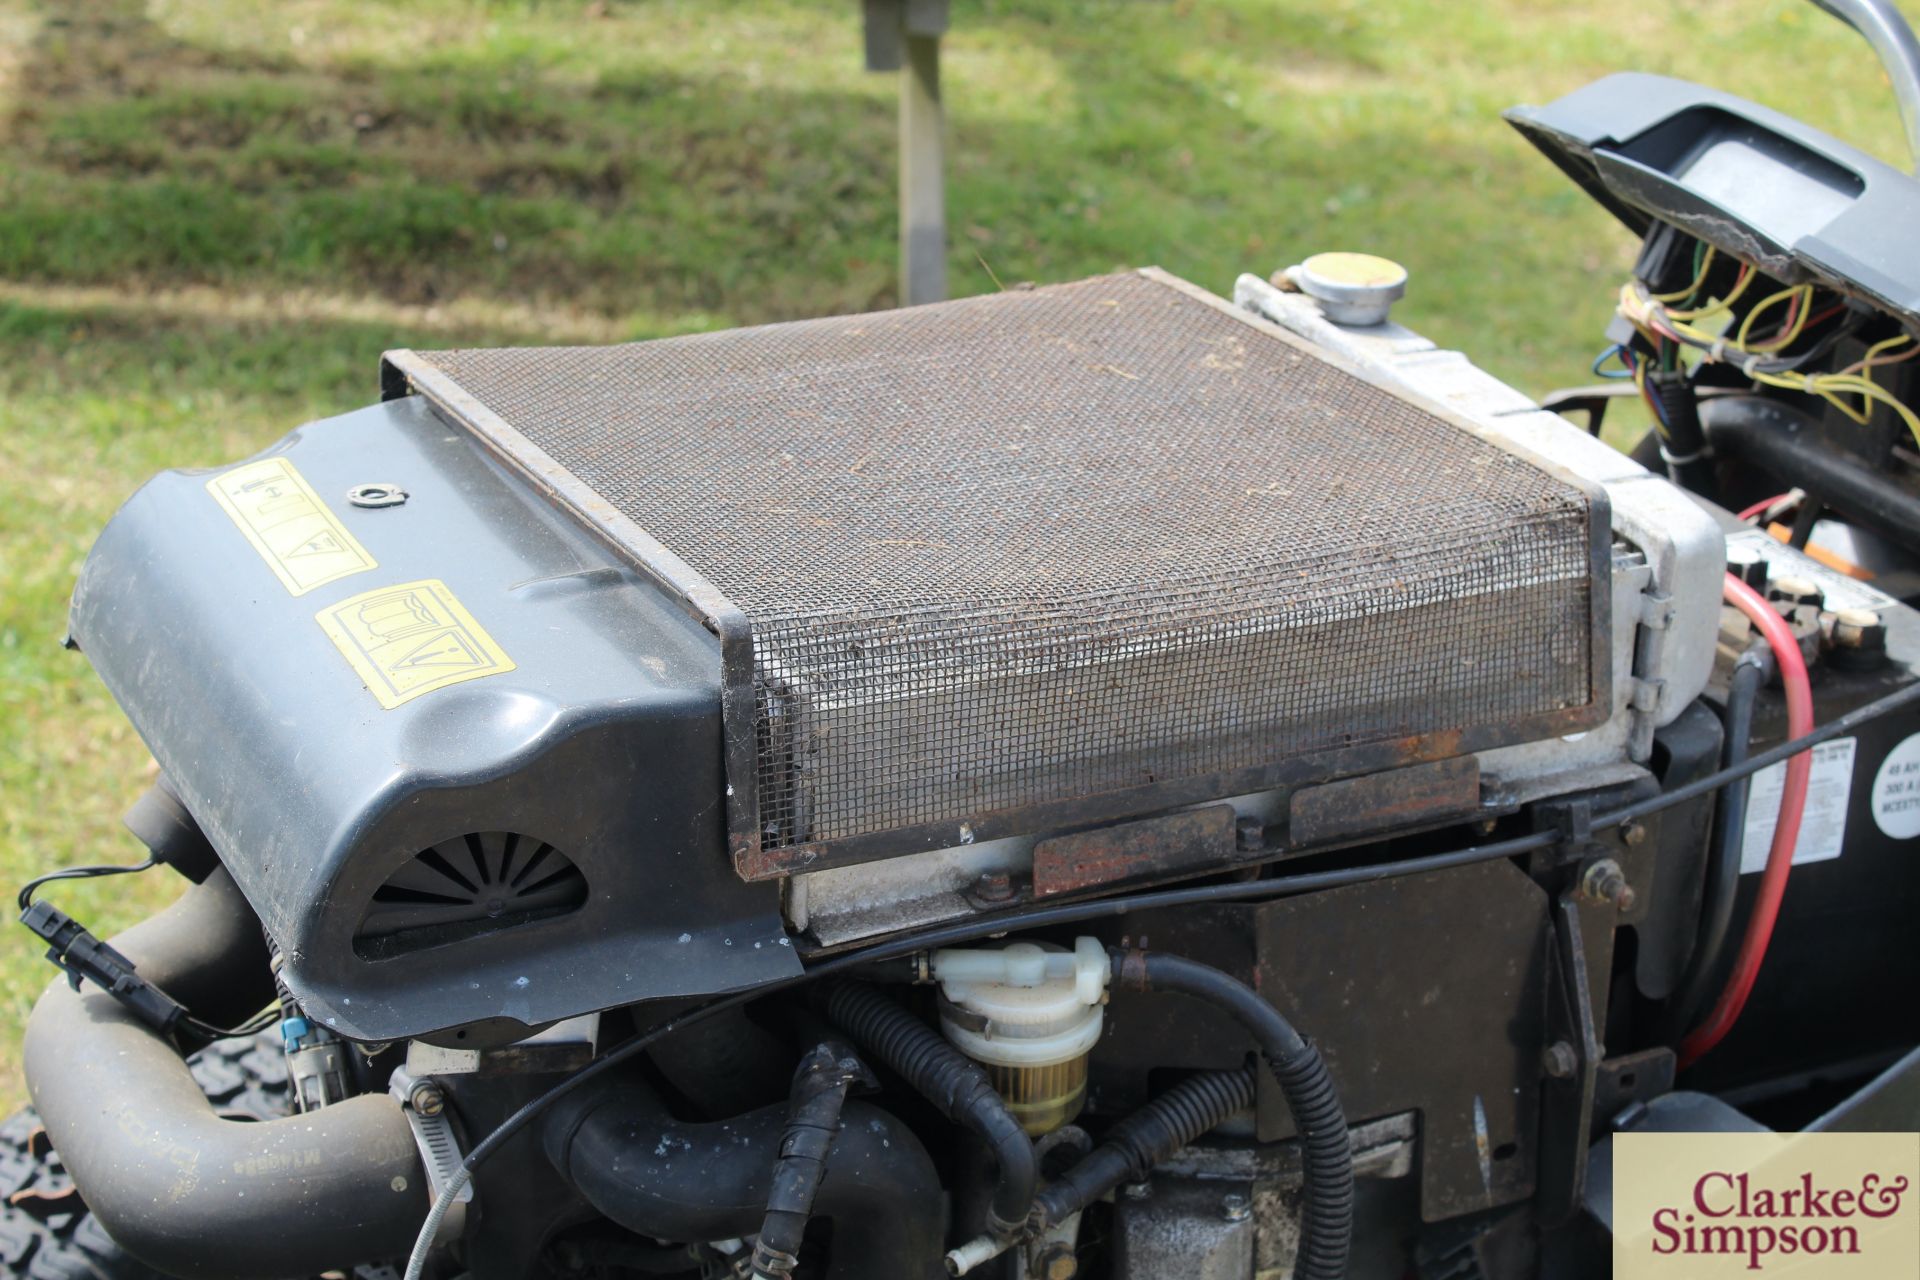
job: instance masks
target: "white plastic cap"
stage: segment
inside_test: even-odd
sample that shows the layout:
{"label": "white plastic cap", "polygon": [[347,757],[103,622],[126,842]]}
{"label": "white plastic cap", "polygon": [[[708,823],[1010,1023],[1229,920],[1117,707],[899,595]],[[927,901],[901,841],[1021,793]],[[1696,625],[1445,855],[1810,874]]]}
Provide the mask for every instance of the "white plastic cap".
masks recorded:
{"label": "white plastic cap", "polygon": [[951,1042],[974,1059],[1002,1066],[1042,1066],[1072,1060],[1089,1051],[1099,1037],[1103,1018],[1102,1003],[1111,966],[1104,948],[1095,938],[1081,937],[1072,950],[1019,941],[998,949],[943,950],[932,954],[931,967],[948,1005],[983,1024],[976,1028],[943,1013],[942,1029]]}

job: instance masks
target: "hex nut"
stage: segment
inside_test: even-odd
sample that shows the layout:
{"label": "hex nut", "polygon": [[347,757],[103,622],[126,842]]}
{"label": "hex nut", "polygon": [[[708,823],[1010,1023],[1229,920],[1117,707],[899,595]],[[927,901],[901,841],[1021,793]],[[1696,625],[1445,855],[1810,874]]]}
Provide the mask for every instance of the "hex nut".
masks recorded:
{"label": "hex nut", "polygon": [[1609,903],[1622,911],[1630,909],[1635,903],[1637,896],[1618,863],[1610,858],[1602,858],[1588,867],[1581,878],[1580,887],[1582,895],[1596,902]]}
{"label": "hex nut", "polygon": [[1835,613],[1832,637],[1838,647],[1854,649],[1884,649],[1886,638],[1886,626],[1877,612],[1865,609],[1845,609]]}

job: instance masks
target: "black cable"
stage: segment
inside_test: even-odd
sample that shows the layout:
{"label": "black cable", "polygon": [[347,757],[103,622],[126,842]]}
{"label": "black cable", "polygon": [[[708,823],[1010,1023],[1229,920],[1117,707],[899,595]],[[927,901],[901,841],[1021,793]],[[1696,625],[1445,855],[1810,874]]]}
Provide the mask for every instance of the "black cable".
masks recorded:
{"label": "black cable", "polygon": [[108,865],[67,868],[44,874],[29,881],[18,891],[17,900],[19,910],[24,913],[32,904],[35,891],[46,884],[62,880],[83,879],[143,872],[159,865],[157,859],[151,857],[141,863],[125,865]]}
{"label": "black cable", "polygon": [[752,1254],[751,1274],[757,1279],[789,1276],[798,1264],[800,1249],[834,1141],[840,1132],[842,1113],[849,1089],[856,1083],[872,1085],[872,1075],[850,1049],[831,1041],[823,1041],[804,1055],[795,1073],[787,1124],[781,1136],[766,1209]]}
{"label": "black cable", "polygon": [[1344,1280],[1351,1248],[1355,1193],[1351,1135],[1332,1080],[1317,1048],[1303,1038],[1280,1011],[1252,987],[1218,968],[1176,955],[1114,951],[1115,981],[1145,991],[1175,992],[1202,999],[1233,1018],[1249,1034],[1279,1084],[1295,1125],[1301,1149],[1304,1202],[1293,1274],[1301,1280]]}
{"label": "black cable", "polygon": [[1035,1221],[1045,1229],[1055,1228],[1122,1184],[1145,1180],[1157,1164],[1255,1102],[1255,1080],[1250,1069],[1204,1072],[1188,1077],[1109,1127],[1100,1144],[1058,1176],[1049,1180],[1036,1198]]}
{"label": "black cable", "polygon": [[[451,1200],[470,1179],[473,1171],[549,1106],[682,1028],[733,1008],[813,982],[923,950],[1013,931],[1068,924],[1141,911],[1194,904],[1277,897],[1442,870],[1522,855],[1555,845],[1560,834],[1549,831],[1459,850],[1387,863],[1248,881],[1235,881],[1010,911],[924,928],[816,963],[803,972],[695,1006],[624,1043],[521,1106],[475,1146],[463,1160],[460,1174],[435,1200],[409,1261],[405,1280],[419,1280],[434,1236]],[[1920,682],[1866,704],[1801,737],[1657,796],[1593,816],[1595,830],[1619,825],[1683,804],[1873,721],[1920,702]]]}
{"label": "black cable", "polygon": [[[41,875],[29,881],[18,891],[17,902],[23,915],[32,908],[36,891],[46,884],[61,881],[87,879],[144,872],[162,864],[158,858],[152,857],[138,864],[87,866],[61,869]],[[203,1021],[182,1010],[178,1015],[177,1029],[209,1043],[219,1040],[250,1037],[271,1026],[277,1017],[277,1009],[270,1007],[235,1028],[223,1028]]]}
{"label": "black cable", "polygon": [[[1729,784],[1720,799],[1718,821],[1709,845],[1697,939],[1668,1006],[1669,1023],[1680,1035],[1695,1024],[1695,1015],[1709,994],[1712,977],[1731,929],[1740,878],[1749,786],[1745,779]],[[1723,766],[1743,763],[1749,751],[1755,702],[1764,677],[1764,641],[1757,642],[1738,658],[1728,685]]]}
{"label": "black cable", "polygon": [[235,1028],[222,1028],[188,1015],[181,1019],[181,1025],[209,1043],[220,1040],[250,1038],[266,1030],[279,1020],[278,1006],[271,1006]]}

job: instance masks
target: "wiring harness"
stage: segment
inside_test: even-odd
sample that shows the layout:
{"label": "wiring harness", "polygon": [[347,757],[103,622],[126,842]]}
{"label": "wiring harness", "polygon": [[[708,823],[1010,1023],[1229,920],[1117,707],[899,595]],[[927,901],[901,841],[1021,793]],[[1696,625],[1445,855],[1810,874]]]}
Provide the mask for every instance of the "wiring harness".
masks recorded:
{"label": "wiring harness", "polygon": [[[1761,274],[1750,264],[1742,263],[1730,285],[1716,297],[1709,292],[1719,250],[1696,243],[1692,280],[1681,289],[1658,294],[1638,278],[1620,287],[1617,314],[1633,328],[1634,338],[1608,348],[1594,364],[1600,376],[1631,377],[1648,405],[1663,443],[1670,443],[1674,415],[1649,383],[1656,374],[1685,374],[1684,356],[1692,355],[1694,373],[1709,365],[1727,365],[1757,385],[1814,395],[1856,424],[1868,425],[1876,405],[1892,410],[1920,445],[1920,414],[1875,379],[1876,371],[1920,356],[1920,341],[1903,331],[1870,344],[1858,360],[1836,370],[1810,370],[1870,320],[1872,312],[1837,295],[1823,296],[1813,283],[1779,289],[1740,309]],[[1617,358],[1623,371],[1607,374],[1603,366]],[[1769,331],[1763,322],[1777,315],[1779,322]]]}

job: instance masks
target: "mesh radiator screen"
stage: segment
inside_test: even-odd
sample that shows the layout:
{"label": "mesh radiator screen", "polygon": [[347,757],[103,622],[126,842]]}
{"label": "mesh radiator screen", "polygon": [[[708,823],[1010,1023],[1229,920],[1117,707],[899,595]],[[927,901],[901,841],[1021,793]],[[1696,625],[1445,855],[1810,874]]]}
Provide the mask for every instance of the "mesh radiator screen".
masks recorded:
{"label": "mesh radiator screen", "polygon": [[1525,720],[1584,706],[1594,698],[1591,501],[1582,490],[1469,430],[1340,368],[1165,276],[1129,274],[918,308],[599,348],[456,350],[417,355],[715,586],[749,621],[752,645],[759,847],[828,842],[1255,767],[1309,753]]}

